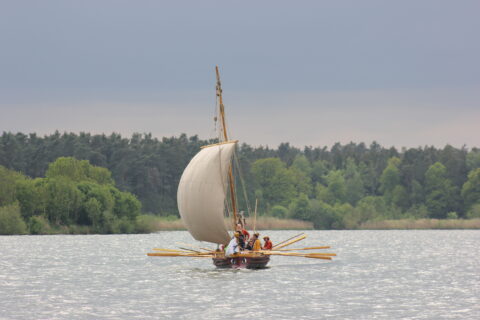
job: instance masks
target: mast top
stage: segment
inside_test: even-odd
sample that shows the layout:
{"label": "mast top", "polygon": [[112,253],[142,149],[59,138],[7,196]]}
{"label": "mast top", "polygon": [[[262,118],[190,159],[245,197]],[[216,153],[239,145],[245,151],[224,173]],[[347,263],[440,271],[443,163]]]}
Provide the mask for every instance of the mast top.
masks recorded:
{"label": "mast top", "polygon": [[219,137],[221,141],[228,141],[228,137],[227,130],[226,126],[225,113],[222,94],[221,84],[219,70],[217,65],[216,68],[216,77],[217,81],[216,88],[216,94],[218,99],[221,122],[222,127],[221,134],[223,134],[223,137]]}

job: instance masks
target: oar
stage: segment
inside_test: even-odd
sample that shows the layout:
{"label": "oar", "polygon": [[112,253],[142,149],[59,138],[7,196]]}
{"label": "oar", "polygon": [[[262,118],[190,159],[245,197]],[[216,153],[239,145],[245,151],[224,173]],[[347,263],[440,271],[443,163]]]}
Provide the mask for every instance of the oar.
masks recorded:
{"label": "oar", "polygon": [[159,248],[153,248],[153,250],[157,251],[174,252],[178,252],[182,253],[182,252],[184,253],[191,252],[191,250],[186,251],[184,250],[169,249]]}
{"label": "oar", "polygon": [[272,247],[274,248],[271,249],[274,249],[280,245],[293,239],[303,235],[305,233],[301,233],[297,235],[290,238],[279,243]]}
{"label": "oar", "polygon": [[[200,247],[185,243],[179,242],[177,242],[175,243],[183,246],[186,246],[197,250],[191,250],[194,251],[198,251],[198,249],[203,250],[205,249],[200,248]],[[207,251],[211,251],[209,250],[207,249]]]}
{"label": "oar", "polygon": [[206,255],[198,254],[185,254],[162,252],[157,252],[153,253],[147,253],[148,256],[170,257],[196,257],[203,258],[207,257],[208,258],[213,257],[213,255],[209,255],[205,254]]}
{"label": "oar", "polygon": [[278,245],[272,248],[273,250],[277,250],[290,245],[297,242],[302,240],[306,238],[308,236],[304,235],[300,237],[292,240],[281,245]]}
{"label": "oar", "polygon": [[279,251],[288,251],[305,250],[313,250],[324,249],[328,249],[331,247],[329,246],[320,246],[316,247],[310,247],[294,249],[279,249]]}
{"label": "oar", "polygon": [[179,248],[187,251],[192,252],[199,254],[203,252],[191,249],[180,247]]}
{"label": "oar", "polygon": [[334,253],[309,253],[291,252],[284,252],[279,250],[277,251],[261,250],[263,251],[256,251],[254,252],[259,252],[268,255],[274,254],[285,255],[306,255],[325,256],[336,256],[336,254]]}
{"label": "oar", "polygon": [[269,253],[264,253],[267,255],[272,255],[287,256],[300,257],[311,258],[328,260],[332,260],[333,259],[329,256],[318,255],[310,254],[299,254],[301,253],[296,254],[292,253],[276,252],[273,252]]}

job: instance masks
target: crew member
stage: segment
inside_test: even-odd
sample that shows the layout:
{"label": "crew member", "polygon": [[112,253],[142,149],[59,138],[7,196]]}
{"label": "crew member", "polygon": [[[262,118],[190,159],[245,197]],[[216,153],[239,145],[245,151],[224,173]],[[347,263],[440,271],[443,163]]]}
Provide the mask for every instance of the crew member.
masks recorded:
{"label": "crew member", "polygon": [[264,240],[263,250],[271,250],[273,246],[273,245],[268,236],[266,236],[262,239]]}

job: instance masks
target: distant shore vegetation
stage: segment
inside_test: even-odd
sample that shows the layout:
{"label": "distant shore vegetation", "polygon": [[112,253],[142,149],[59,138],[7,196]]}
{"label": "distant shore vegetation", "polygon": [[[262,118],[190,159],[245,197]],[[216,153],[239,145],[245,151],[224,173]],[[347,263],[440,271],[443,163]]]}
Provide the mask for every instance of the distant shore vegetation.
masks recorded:
{"label": "distant shore vegetation", "polygon": [[0,227],[0,234],[28,234],[79,233],[131,233],[136,232],[136,224],[137,218],[140,214],[141,203],[131,193],[118,190],[114,185],[110,171],[104,168],[93,166],[86,160],[80,160],[70,157],[60,157],[54,162],[50,164],[46,172],[46,177],[32,179],[18,172],[12,171],[0,166]]}
{"label": "distant shore vegetation", "polygon": [[[413,148],[385,148],[374,142],[369,145],[362,143],[336,144],[331,147],[307,147],[300,149],[283,142],[276,149],[239,144],[237,158],[242,174],[236,178],[239,193],[246,193],[250,207],[258,199],[258,219],[301,221],[316,229],[410,228],[412,221],[417,221],[417,227],[436,228],[441,225],[446,226],[448,221],[465,221],[449,224],[461,228],[477,228],[480,215],[480,148],[457,148],[447,145],[443,148],[428,146]],[[108,135],[92,135],[88,133],[56,133],[41,137],[34,134],[4,132],[0,137],[0,234],[97,233],[127,233],[174,229],[182,229],[178,216],[176,197],[177,186],[183,170],[202,145],[215,142],[185,135],[158,139],[149,134],[135,134],[128,138],[115,133]],[[246,211],[247,204],[243,198],[239,198],[239,206]]]}

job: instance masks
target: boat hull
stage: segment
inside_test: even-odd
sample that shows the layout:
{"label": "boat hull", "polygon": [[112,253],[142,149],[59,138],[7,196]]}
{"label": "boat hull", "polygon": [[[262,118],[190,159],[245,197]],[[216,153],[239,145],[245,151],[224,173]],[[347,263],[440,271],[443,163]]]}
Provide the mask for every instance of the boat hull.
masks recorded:
{"label": "boat hull", "polygon": [[238,268],[257,269],[261,269],[265,268],[270,260],[270,256],[261,254],[257,256],[243,256],[241,255],[234,257],[217,256],[212,258],[213,264],[218,268]]}

